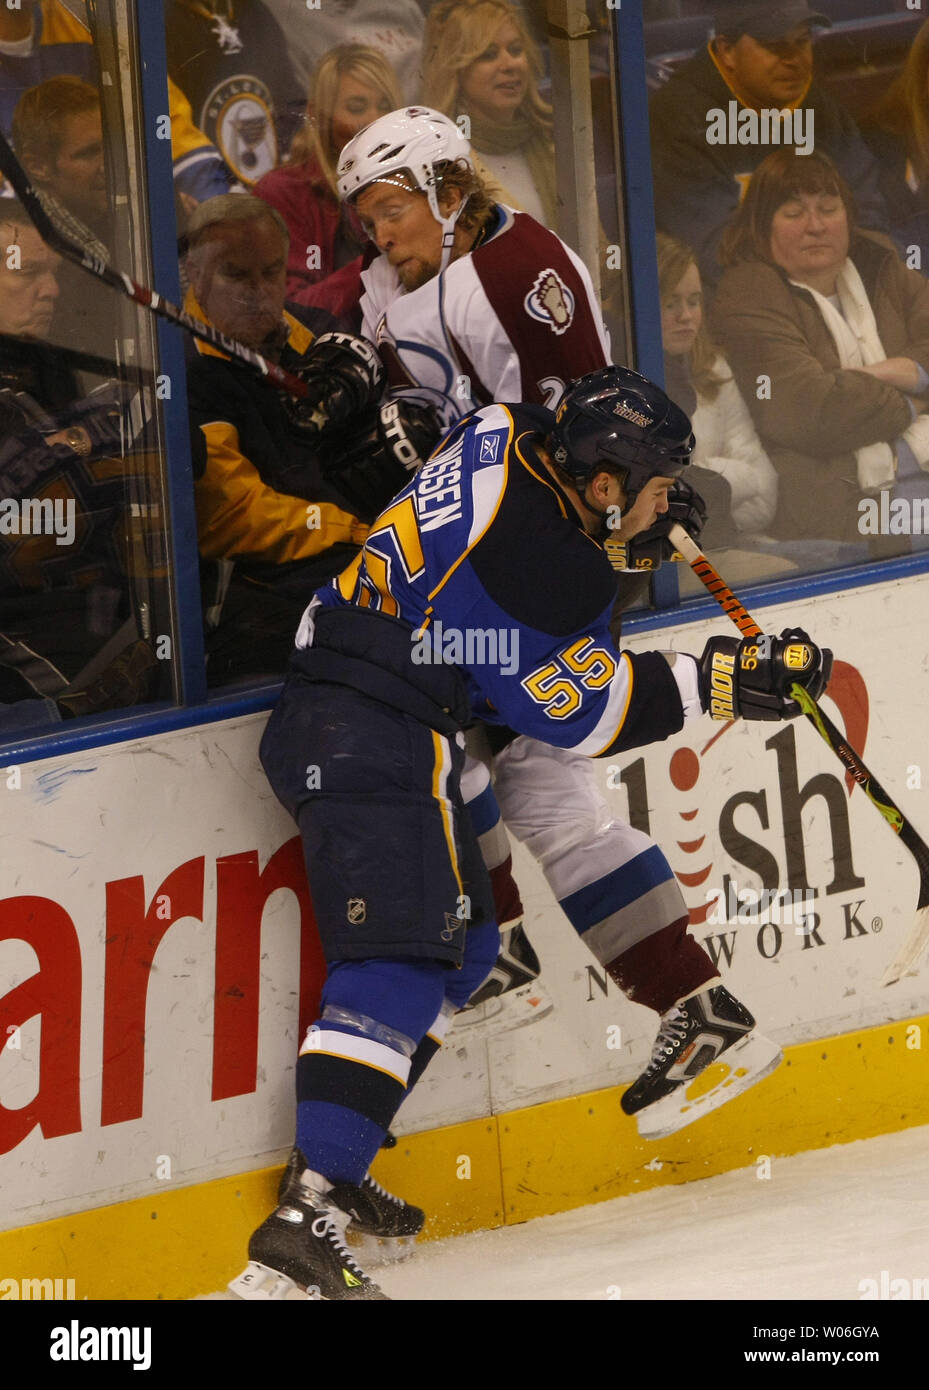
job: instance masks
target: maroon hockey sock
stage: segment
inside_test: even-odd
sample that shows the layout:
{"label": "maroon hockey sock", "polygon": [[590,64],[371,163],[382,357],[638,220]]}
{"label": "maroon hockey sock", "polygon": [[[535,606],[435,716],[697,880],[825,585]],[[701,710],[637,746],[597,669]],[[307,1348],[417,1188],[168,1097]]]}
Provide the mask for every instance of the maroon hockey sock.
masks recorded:
{"label": "maroon hockey sock", "polygon": [[718,980],[719,972],[709,956],[687,930],[688,917],[681,917],[671,924],[641,941],[604,966],[607,973],[629,998],[660,1013],[666,1012],[680,999],[694,993],[713,980]]}
{"label": "maroon hockey sock", "polygon": [[521,920],[524,912],[518,887],[512,875],[512,858],[508,854],[501,864],[489,870],[496,920],[503,928]]}

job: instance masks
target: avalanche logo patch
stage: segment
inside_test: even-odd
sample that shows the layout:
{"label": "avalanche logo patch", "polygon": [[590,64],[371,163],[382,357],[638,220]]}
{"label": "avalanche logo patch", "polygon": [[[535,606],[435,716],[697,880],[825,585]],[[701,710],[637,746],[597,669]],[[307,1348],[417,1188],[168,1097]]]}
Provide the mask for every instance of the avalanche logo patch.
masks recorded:
{"label": "avalanche logo patch", "polygon": [[537,276],[532,288],[524,300],[524,308],[531,317],[547,325],[557,336],[567,331],[573,321],[575,304],[574,296],[554,269],[546,268]]}
{"label": "avalanche logo patch", "polygon": [[273,119],[273,100],[268,87],[256,77],[240,74],[226,79],[215,87],[204,104],[200,124],[237,178],[247,185],[253,184],[277,166],[279,159],[278,143]]}

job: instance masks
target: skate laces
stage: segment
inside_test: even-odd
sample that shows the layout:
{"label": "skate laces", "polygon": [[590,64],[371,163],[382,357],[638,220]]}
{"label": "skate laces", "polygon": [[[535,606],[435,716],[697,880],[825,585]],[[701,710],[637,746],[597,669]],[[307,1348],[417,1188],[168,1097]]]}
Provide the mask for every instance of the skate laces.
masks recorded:
{"label": "skate laces", "polygon": [[337,1218],[335,1208],[325,1206],[311,1224],[311,1233],[319,1238],[327,1238],[340,1257],[350,1267],[350,1271],[360,1277],[363,1281],[367,1282],[367,1277],[354,1259],[344,1242],[344,1223]]}
{"label": "skate laces", "polygon": [[379,1195],[399,1207],[404,1205],[401,1199],[386,1190],[368,1173],[363,1179],[362,1186],[371,1188]]}
{"label": "skate laces", "polygon": [[658,1035],[655,1041],[651,1057],[644,1075],[650,1075],[664,1060],[666,1056],[672,1055],[678,1045],[686,1036],[688,1029],[688,1015],[679,1004],[661,1018]]}

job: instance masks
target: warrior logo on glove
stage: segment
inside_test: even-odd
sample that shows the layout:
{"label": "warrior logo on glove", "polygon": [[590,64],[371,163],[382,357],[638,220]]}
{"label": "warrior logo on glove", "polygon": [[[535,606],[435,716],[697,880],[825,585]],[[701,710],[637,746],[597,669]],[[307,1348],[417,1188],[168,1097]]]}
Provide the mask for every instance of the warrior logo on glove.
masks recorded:
{"label": "warrior logo on glove", "polygon": [[805,670],[812,660],[812,652],[806,644],[798,643],[786,647],[784,653],[784,663],[787,668],[798,672]]}
{"label": "warrior logo on glove", "polygon": [[734,707],[734,695],[735,687],[734,678],[735,656],[730,652],[714,651],[709,668],[709,682],[710,696],[709,711],[713,719],[731,720],[735,718]]}
{"label": "warrior logo on glove", "polygon": [[739,717],[751,720],[777,720],[796,717],[801,708],[791,696],[791,688],[799,682],[815,700],[826,690],[831,673],[832,651],[818,648],[803,629],[785,629],[779,637],[765,636],[741,639],[717,636],[709,640],[699,661],[702,705],[713,719],[730,720]]}

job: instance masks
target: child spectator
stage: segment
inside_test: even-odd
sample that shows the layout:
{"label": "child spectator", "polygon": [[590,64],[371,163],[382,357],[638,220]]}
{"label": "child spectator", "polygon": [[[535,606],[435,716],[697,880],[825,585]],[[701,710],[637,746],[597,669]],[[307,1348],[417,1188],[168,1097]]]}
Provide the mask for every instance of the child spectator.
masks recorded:
{"label": "child spectator", "polygon": [[706,536],[707,544],[713,546],[713,532],[726,534],[726,540],[734,539],[733,533],[763,533],[774,518],[777,501],[777,475],[759,440],[747,408],[727,362],[712,343],[705,325],[701,280],[693,251],[682,243],[659,232],[657,240],[666,388],[671,397],[692,419],[696,443],[693,458],[694,470],[689,479],[703,496],[710,492],[704,475],[708,472],[719,475],[730,485],[732,507],[728,517],[715,517],[711,509]]}

